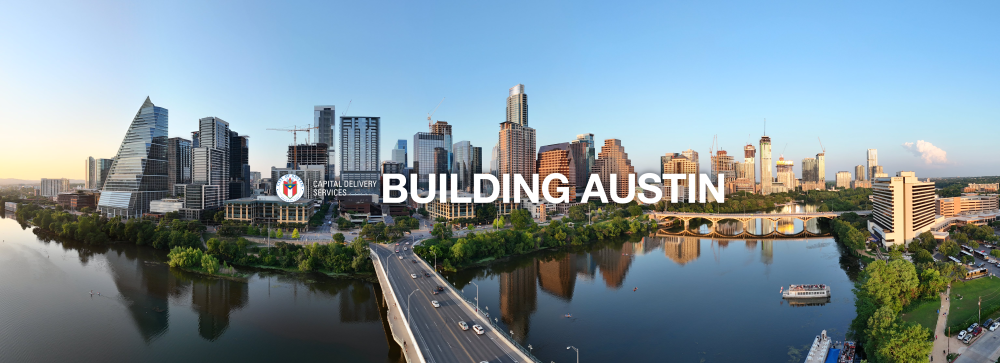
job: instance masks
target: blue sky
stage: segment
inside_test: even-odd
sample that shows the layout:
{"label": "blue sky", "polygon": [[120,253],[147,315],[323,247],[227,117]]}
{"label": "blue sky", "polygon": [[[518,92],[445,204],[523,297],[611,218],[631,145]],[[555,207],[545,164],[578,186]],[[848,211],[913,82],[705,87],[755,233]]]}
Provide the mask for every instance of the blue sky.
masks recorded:
{"label": "blue sky", "polygon": [[[921,176],[1000,175],[995,125],[1000,117],[1000,58],[998,2],[647,2],[263,2],[113,2],[32,1],[6,3],[0,17],[0,178],[82,177],[84,157],[113,157],[131,119],[146,96],[170,111],[170,136],[189,137],[199,117],[216,116],[229,121],[234,130],[251,135],[251,169],[264,172],[283,163],[288,134],[264,130],[312,123],[313,105],[336,105],[339,114],[351,103],[348,115],[382,116],[382,159],[388,159],[394,141],[426,130],[426,113],[447,96],[434,118],[454,124],[454,141],[468,140],[488,154],[503,119],[507,88],[522,82],[529,96],[531,126],[537,129],[538,146],[567,141],[581,133],[594,133],[597,139],[620,138],[638,171],[655,171],[661,154],[693,148],[705,159],[715,134],[722,148],[736,154],[748,140],[757,145],[765,120],[776,151],[797,162],[820,151],[819,135],[827,152],[827,178],[865,162],[866,148],[876,148],[885,171],[914,170]],[[948,153],[928,163],[902,144],[922,140]]]}

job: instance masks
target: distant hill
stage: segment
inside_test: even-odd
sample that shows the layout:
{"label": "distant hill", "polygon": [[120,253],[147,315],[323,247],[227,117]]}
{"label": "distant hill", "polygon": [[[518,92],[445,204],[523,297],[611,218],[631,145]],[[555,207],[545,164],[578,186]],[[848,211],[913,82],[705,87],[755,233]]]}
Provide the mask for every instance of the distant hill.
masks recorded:
{"label": "distant hill", "polygon": [[[40,185],[40,179],[33,180],[29,180],[10,178],[0,178],[0,185],[10,185],[21,184],[36,185]],[[70,179],[70,184],[80,184],[85,182],[83,180],[75,179]]]}

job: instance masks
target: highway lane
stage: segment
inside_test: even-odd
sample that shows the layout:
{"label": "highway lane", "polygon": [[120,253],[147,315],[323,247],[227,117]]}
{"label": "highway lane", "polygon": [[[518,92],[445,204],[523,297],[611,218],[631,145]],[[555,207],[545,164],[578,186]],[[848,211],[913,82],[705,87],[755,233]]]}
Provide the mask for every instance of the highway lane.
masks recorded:
{"label": "highway lane", "polygon": [[[416,289],[421,289],[414,293],[410,299],[410,325],[427,361],[435,363],[466,362],[527,362],[522,353],[499,340],[504,339],[482,318],[466,307],[448,286],[444,285],[448,283],[432,273],[430,277],[425,277],[424,272],[431,272],[429,266],[415,257],[411,249],[403,250],[404,245],[399,245],[399,253],[395,253],[395,246],[373,244],[378,256],[388,269],[387,277],[392,285],[404,313],[406,314],[407,296]],[[475,324],[481,325],[487,333],[481,335],[475,334],[471,328]],[[471,329],[462,331],[457,321],[466,321]],[[445,291],[434,296],[431,292],[438,286],[443,286]],[[434,308],[431,303],[432,299],[439,301],[441,308]],[[417,274],[418,278],[412,279],[410,273]]]}

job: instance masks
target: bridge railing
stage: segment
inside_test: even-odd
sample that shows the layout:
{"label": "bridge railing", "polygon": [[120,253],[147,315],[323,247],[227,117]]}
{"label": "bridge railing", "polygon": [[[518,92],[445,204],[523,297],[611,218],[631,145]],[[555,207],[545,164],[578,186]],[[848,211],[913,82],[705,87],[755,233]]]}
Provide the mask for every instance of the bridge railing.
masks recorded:
{"label": "bridge railing", "polygon": [[[509,342],[529,359],[533,362],[538,363],[544,363],[533,356],[531,352],[522,346],[502,328],[492,320],[490,318],[488,312],[484,312],[483,310],[479,310],[477,313],[487,322],[492,326],[494,330],[500,334]],[[439,273],[431,266],[431,269],[437,277],[443,280],[454,295],[459,297],[464,301],[469,304],[469,308],[476,312],[474,306],[478,306],[475,302],[465,297],[465,295],[449,282],[444,276]],[[426,264],[431,265],[428,262],[418,255],[413,254],[419,258]]]}
{"label": "bridge railing", "polygon": [[426,362],[422,352],[416,340],[413,329],[409,326],[409,316],[405,315],[402,310],[402,304],[399,303],[399,297],[395,293],[388,276],[385,272],[383,263],[380,258],[375,249],[370,246],[368,246],[370,253],[370,257],[375,257],[371,260],[378,264],[375,266],[377,275],[381,274],[385,279],[388,291],[396,303],[397,312],[402,319],[405,327],[410,338],[411,345],[414,349],[420,362]]}

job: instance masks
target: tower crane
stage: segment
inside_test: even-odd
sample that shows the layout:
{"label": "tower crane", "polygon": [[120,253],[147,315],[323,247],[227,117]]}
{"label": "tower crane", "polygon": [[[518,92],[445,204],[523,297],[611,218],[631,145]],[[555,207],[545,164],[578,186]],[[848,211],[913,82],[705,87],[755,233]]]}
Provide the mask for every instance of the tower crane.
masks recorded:
{"label": "tower crane", "polygon": [[825,147],[823,145],[820,137],[818,137],[819,143],[820,143],[822,152],[825,154]]}
{"label": "tower crane", "polygon": [[311,137],[311,129],[316,129],[319,127],[308,127],[298,128],[294,125],[292,129],[285,129],[269,128],[265,130],[274,131],[280,131],[291,132],[293,136],[293,169],[298,169],[297,158],[297,132],[307,132],[307,137]]}
{"label": "tower crane", "polygon": [[442,99],[433,110],[428,113],[427,118],[429,127],[429,129],[432,123],[432,117],[436,112],[436,111],[440,106],[442,104],[446,97],[443,97]]}

